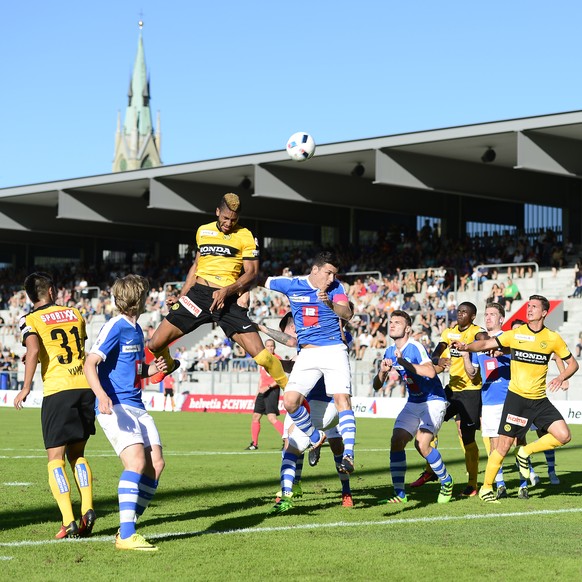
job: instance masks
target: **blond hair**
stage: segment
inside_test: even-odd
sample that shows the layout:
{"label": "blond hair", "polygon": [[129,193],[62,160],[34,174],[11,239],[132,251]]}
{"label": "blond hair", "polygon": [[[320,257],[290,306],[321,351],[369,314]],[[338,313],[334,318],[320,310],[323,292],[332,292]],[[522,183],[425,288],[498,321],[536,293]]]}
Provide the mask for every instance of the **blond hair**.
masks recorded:
{"label": "blond hair", "polygon": [[144,277],[137,275],[130,274],[115,281],[111,289],[115,304],[120,313],[129,316],[139,316],[144,310],[146,297],[149,290],[149,283]]}
{"label": "blond hair", "polygon": [[239,212],[241,204],[240,199],[238,195],[234,193],[228,193],[223,196],[219,205],[219,208],[226,208],[234,212]]}

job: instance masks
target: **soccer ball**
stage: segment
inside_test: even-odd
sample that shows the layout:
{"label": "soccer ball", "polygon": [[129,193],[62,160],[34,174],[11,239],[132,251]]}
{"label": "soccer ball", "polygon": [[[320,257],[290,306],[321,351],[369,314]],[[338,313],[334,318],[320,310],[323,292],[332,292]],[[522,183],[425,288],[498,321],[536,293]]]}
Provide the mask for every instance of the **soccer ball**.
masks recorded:
{"label": "soccer ball", "polygon": [[315,154],[316,145],[311,135],[305,132],[297,132],[292,135],[287,142],[286,149],[288,154],[293,161],[301,162],[311,158]]}

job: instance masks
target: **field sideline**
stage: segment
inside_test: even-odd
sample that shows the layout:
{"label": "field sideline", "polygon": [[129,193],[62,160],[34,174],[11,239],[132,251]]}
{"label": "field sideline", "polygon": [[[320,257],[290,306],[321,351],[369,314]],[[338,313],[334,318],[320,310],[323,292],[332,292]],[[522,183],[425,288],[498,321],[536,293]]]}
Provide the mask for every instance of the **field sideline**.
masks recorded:
{"label": "field sideline", "polygon": [[[118,526],[116,490],[121,465],[98,428],[86,451],[94,473],[95,508],[98,516],[92,539],[61,541],[52,539],[59,526],[60,515],[48,488],[39,410],[0,409],[0,557],[3,579],[56,580],[82,575],[94,580],[241,580],[262,580],[281,576],[313,580],[442,580],[519,580],[544,577],[560,580],[578,580],[582,575],[582,551],[579,541],[582,518],[582,473],[579,462],[582,427],[572,426],[573,442],[557,453],[558,486],[549,486],[542,454],[533,460],[543,483],[530,490],[530,501],[516,499],[518,473],[507,462],[506,473],[511,498],[498,505],[487,505],[472,497],[437,506],[438,484],[410,491],[407,506],[379,506],[377,501],[391,494],[387,451],[393,420],[359,419],[355,473],[351,479],[355,508],[340,507],[339,485],[329,450],[325,447],[318,467],[304,467],[304,495],[286,515],[267,517],[278,487],[280,440],[268,423],[264,421],[259,452],[243,451],[249,440],[250,415],[189,413],[153,413],[163,439],[167,466],[157,495],[137,529],[161,548],[154,554],[116,552],[111,542]],[[465,483],[464,462],[453,425],[447,424],[441,432],[440,447],[460,493]],[[419,454],[409,447],[407,483],[415,479],[423,467]],[[479,442],[482,453],[481,471],[485,468],[483,445]]]}

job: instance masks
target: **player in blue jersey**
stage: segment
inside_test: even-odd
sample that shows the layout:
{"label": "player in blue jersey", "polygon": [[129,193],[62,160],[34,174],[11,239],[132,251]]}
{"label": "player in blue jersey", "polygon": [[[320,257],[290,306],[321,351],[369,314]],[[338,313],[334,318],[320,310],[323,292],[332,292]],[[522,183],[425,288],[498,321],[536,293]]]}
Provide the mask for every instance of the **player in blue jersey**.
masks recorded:
{"label": "player in blue jersey", "polygon": [[300,350],[284,394],[284,405],[295,425],[309,437],[311,447],[316,448],[324,442],[326,434],[314,427],[310,415],[302,402],[322,376],[329,394],[333,396],[339,415],[339,428],[344,446],[344,454],[341,465],[342,471],[349,473],[354,472],[354,451],[356,428],[355,418],[351,405],[351,377],[347,346],[341,320],[349,320],[353,314],[343,287],[335,278],[338,271],[338,261],[332,253],[322,251],[315,259],[309,275],[300,277],[269,277],[264,284],[266,288],[283,293],[288,297],[297,333]]}
{"label": "player in blue jersey", "polygon": [[167,370],[167,364],[162,356],[149,365],[144,363],[144,334],[136,319],[144,312],[149,286],[147,280],[137,275],[128,275],[114,283],[111,291],[120,314],[104,325],[87,357],[84,369],[88,382],[96,397],[96,409],[98,422],[121,460],[124,468],[119,481],[118,492],[120,515],[120,529],[116,537],[116,548],[126,550],[156,551],[157,547],[146,541],[136,530],[136,520],[144,511],[155,493],[164,465],[161,440],[153,419],[146,411],[142,398],[140,379]]}
{"label": "player in blue jersey", "polygon": [[433,364],[423,345],[411,338],[412,330],[412,322],[410,317],[405,311],[395,310],[391,315],[389,326],[389,337],[394,340],[394,344],[387,348],[378,373],[373,380],[373,388],[378,391],[385,383],[392,368],[398,371],[408,389],[408,401],[396,419],[392,435],[390,451],[390,469],[394,490],[394,497],[379,502],[405,504],[408,500],[405,490],[406,456],[405,447],[414,437],[416,449],[427,461],[441,483],[438,499],[438,503],[446,503],[451,500],[453,488],[453,480],[446,468],[439,451],[431,446],[431,442],[437,434],[443,422],[447,406],[446,396]]}
{"label": "player in blue jersey", "polygon": [[[332,397],[327,394],[323,378],[320,378],[306,399],[309,407],[313,425],[324,432],[331,449],[342,488],[342,507],[353,507],[353,501],[348,473],[343,470],[344,445],[338,429],[339,416]],[[286,415],[283,435],[285,443],[280,472],[281,482],[281,490],[277,496],[276,502],[269,513],[276,514],[288,511],[293,505],[292,499],[303,495],[300,482],[305,451],[310,447],[310,438],[294,424],[290,416]],[[279,323],[280,331],[274,330],[263,325],[258,325],[259,330],[289,347],[297,347],[297,337],[294,320],[291,313],[287,313]],[[319,460],[320,447],[310,450],[310,465],[315,466]],[[288,371],[292,370],[294,361],[283,361],[283,367]],[[346,332],[346,339],[349,345],[352,336]]]}

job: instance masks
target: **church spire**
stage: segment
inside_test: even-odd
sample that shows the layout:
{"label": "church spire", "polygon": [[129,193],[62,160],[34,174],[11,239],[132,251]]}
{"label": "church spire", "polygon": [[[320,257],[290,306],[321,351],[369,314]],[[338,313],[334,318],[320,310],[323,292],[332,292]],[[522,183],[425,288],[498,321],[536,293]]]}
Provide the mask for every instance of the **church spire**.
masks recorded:
{"label": "church spire", "polygon": [[113,166],[114,172],[150,167],[156,167],[162,165],[160,155],[159,130],[154,134],[150,104],[150,89],[146,66],[142,32],[143,26],[143,21],[139,20],[139,30],[138,47],[128,94],[128,102],[121,134],[117,133]]}

